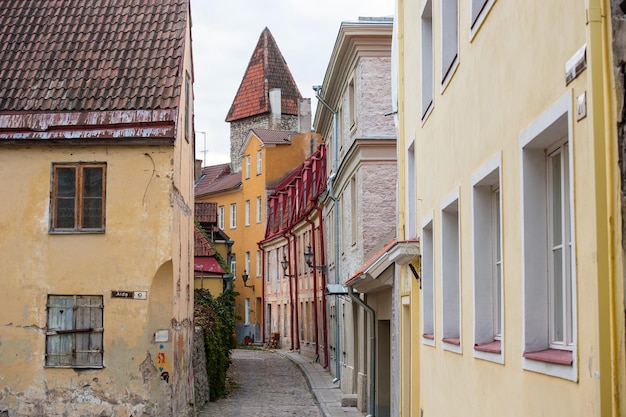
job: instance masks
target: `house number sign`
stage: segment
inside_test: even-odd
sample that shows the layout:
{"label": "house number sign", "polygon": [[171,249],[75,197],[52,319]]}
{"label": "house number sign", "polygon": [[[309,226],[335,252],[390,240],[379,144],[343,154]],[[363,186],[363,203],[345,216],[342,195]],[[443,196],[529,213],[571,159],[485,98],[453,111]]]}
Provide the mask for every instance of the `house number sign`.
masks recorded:
{"label": "house number sign", "polygon": [[112,290],[111,295],[112,298],[119,298],[136,299],[140,299],[144,300],[147,299],[147,292],[145,291],[130,291]]}

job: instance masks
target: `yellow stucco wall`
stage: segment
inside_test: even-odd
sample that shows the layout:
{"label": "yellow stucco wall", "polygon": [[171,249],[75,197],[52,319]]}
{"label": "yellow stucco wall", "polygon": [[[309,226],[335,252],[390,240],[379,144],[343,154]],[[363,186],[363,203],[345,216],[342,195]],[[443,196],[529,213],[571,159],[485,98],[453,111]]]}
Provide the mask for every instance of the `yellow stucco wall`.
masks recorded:
{"label": "yellow stucco wall", "polygon": [[[427,216],[433,216],[434,253],[435,347],[424,344],[421,335],[420,291],[414,283],[411,293],[412,346],[411,391],[402,391],[402,395],[411,395],[410,415],[439,416],[456,415],[460,412],[467,416],[600,415],[600,405],[598,372],[600,365],[598,331],[598,271],[596,253],[602,243],[597,241],[594,168],[591,116],[576,122],[574,99],[587,91],[588,109],[591,92],[590,71],[586,70],[569,85],[565,86],[565,62],[588,41],[585,4],[559,0],[551,2],[513,2],[495,1],[481,27],[473,34],[470,29],[470,2],[459,2],[459,63],[449,83],[442,85],[440,64],[441,38],[441,2],[433,1],[434,77],[434,99],[432,112],[422,122],[421,96],[410,92],[421,91],[419,17],[422,12],[422,1],[399,1],[400,22],[404,22],[401,38],[401,142],[403,155],[411,144],[415,143],[416,173],[417,189],[417,223],[419,227]],[[572,95],[571,110],[573,114],[571,151],[573,155],[576,264],[576,382],[522,369],[523,339],[523,312],[521,178],[520,133],[569,91]],[[473,298],[472,174],[497,154],[501,159],[501,176],[504,282],[504,364],[473,358],[474,311]],[[455,190],[459,190],[460,250],[461,354],[442,349],[441,203]],[[623,311],[623,305],[618,305],[617,312]]]}
{"label": "yellow stucco wall", "polygon": [[[5,147],[0,154],[2,188],[16,190],[11,197],[0,202],[0,244],[6,261],[2,263],[6,280],[3,287],[2,342],[3,347],[0,362],[3,377],[0,381],[6,402],[27,403],[27,397],[44,398],[56,389],[60,395],[68,395],[79,387],[90,386],[84,390],[87,397],[98,398],[105,390],[121,402],[130,401],[126,389],[140,397],[150,398],[152,390],[157,389],[152,375],[142,375],[141,365],[147,358],[149,363],[154,362],[152,338],[155,329],[170,329],[170,320],[175,316],[171,296],[176,293],[172,267],[172,226],[174,215],[170,203],[173,152],[171,147],[42,147]],[[44,367],[45,351],[46,303],[48,294],[68,295],[72,294],[103,295],[104,307],[104,369],[78,372],[68,369],[48,369]],[[106,232],[102,234],[81,234],[59,235],[48,234],[49,214],[50,174],[52,162],[107,161]],[[111,298],[112,290],[148,291],[148,300]],[[151,311],[162,311],[162,320],[150,316]],[[158,287],[157,280],[164,280],[167,285]],[[129,404],[124,413],[134,412]],[[119,386],[118,390],[110,389],[110,385]],[[159,297],[163,291],[170,296]]]}

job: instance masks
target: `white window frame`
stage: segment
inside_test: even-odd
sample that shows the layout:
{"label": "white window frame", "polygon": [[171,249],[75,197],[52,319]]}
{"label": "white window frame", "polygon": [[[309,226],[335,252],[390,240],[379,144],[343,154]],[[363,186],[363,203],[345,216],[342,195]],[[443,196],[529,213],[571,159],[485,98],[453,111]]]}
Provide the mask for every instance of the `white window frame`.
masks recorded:
{"label": "white window frame", "polygon": [[[472,198],[473,220],[472,229],[473,243],[472,247],[474,268],[473,269],[474,343],[474,357],[504,364],[504,319],[502,252],[502,215],[501,172],[501,156],[499,153],[472,175]],[[476,347],[499,341],[499,352],[482,350]]]}
{"label": "white window frame", "polygon": [[236,229],[237,225],[237,207],[236,203],[231,203],[230,206],[230,229]]}
{"label": "white window frame", "polygon": [[[545,111],[520,134],[522,225],[523,336],[522,341],[523,356],[521,365],[524,369],[574,381],[578,380],[576,308],[576,275],[575,244],[573,240],[570,245],[571,256],[568,263],[571,273],[569,277],[572,329],[570,346],[557,346],[550,341],[551,326],[549,278],[549,239],[548,232],[551,228],[548,212],[548,173],[547,166],[548,154],[557,147],[567,145],[568,149],[569,197],[563,201],[569,204],[569,216],[563,216],[564,221],[568,224],[571,236],[575,236],[574,223],[574,196],[572,119],[573,91],[569,90]],[[538,357],[537,352],[543,352],[549,349],[571,352],[571,364],[560,364]]]}
{"label": "white window frame", "polygon": [[244,323],[245,325],[249,325],[250,323],[250,298],[245,298],[245,307],[244,311],[245,316],[244,318],[245,322]]}
{"label": "white window frame", "polygon": [[256,170],[256,174],[259,175],[262,173],[262,160],[263,162],[262,155],[262,150],[258,150],[257,153]]}
{"label": "white window frame", "polygon": [[441,0],[440,6],[441,16],[441,48],[440,52],[441,72],[441,78],[442,90],[446,87],[452,77],[459,62],[458,19],[458,0]]}
{"label": "white window frame", "polygon": [[405,221],[407,225],[407,230],[408,238],[413,238],[417,237],[417,232],[416,227],[417,219],[416,200],[417,202],[416,191],[415,155],[414,143],[414,139],[412,139],[406,153],[407,181],[406,189],[407,191],[407,199],[406,197],[407,204],[406,217]]}
{"label": "white window frame", "polygon": [[424,121],[433,108],[434,94],[434,75],[433,30],[432,7],[432,0],[426,0],[422,10],[420,23],[421,31],[421,94],[422,98],[421,117]]}
{"label": "white window frame", "polygon": [[245,252],[245,269],[244,273],[249,275],[250,277],[251,272],[250,267],[251,259],[250,252]]}
{"label": "white window frame", "polygon": [[256,275],[257,277],[261,277],[262,273],[262,254],[261,250],[257,250],[256,253]]}
{"label": "white window frame", "polygon": [[[460,268],[460,211],[459,192],[457,188],[443,200],[441,206],[441,255],[440,259],[441,265],[442,299],[442,333],[443,349],[457,353],[461,353],[462,333],[461,325]],[[446,340],[459,338],[459,344],[451,343]]]}
{"label": "white window frame", "polygon": [[256,222],[257,224],[262,222],[262,199],[259,195],[257,198],[256,196]]}
{"label": "white window frame", "polygon": [[246,155],[245,158],[245,179],[249,179],[250,177],[251,164],[250,155]]}
{"label": "white window frame", "polygon": [[223,205],[218,207],[218,225],[219,229],[224,230],[225,222],[225,208]]}
{"label": "white window frame", "polygon": [[470,42],[475,37],[490,11],[496,0],[471,0],[470,11]]}
{"label": "white window frame", "polygon": [[250,200],[246,200],[245,203],[245,226],[250,226]]}
{"label": "white window frame", "polygon": [[434,246],[433,223],[433,216],[431,214],[424,219],[422,226],[421,239],[421,249],[422,255],[421,259],[422,305],[422,342],[427,345],[435,346],[435,300],[434,277]]}

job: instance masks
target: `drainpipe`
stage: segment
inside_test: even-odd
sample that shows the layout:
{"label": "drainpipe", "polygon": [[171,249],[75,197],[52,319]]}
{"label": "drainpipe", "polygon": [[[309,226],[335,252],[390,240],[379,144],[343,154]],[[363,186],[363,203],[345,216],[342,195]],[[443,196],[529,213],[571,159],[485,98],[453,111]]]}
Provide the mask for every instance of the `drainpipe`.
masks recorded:
{"label": "drainpipe", "polygon": [[298,285],[297,250],[297,241],[296,236],[291,229],[288,233],[293,237],[293,275],[292,279],[294,280],[294,288],[295,296],[294,294],[295,308],[295,322],[296,344],[296,348],[300,353],[299,317],[299,300]]}
{"label": "drainpipe", "polygon": [[348,285],[347,287],[350,298],[366,311],[369,315],[371,331],[370,332],[370,349],[369,372],[368,382],[369,382],[368,417],[375,417],[375,395],[376,371],[375,367],[376,353],[376,318],[375,311],[359,297],[354,294],[352,285]]}
{"label": "drainpipe", "polygon": [[287,252],[287,259],[289,263],[288,272],[288,281],[290,305],[291,314],[290,333],[291,331],[290,344],[290,350],[293,351],[294,349],[294,322],[293,318],[294,316],[294,306],[292,285],[291,268],[291,249],[289,243],[289,239],[285,233]]}
{"label": "drainpipe", "polygon": [[260,251],[262,256],[261,269],[261,281],[262,279],[261,285],[262,289],[261,294],[261,332],[262,342],[264,345],[266,341],[266,337],[265,335],[266,331],[265,320],[265,288],[266,290],[265,281],[266,276],[265,271],[266,253],[264,249],[260,243],[256,243]]}
{"label": "drainpipe", "polygon": [[[334,201],[334,229],[336,234],[339,229],[339,200],[334,194],[334,190],[333,186],[336,178],[339,162],[338,129],[338,112],[334,109],[322,98],[320,94],[322,86],[312,86],[316,97],[333,115],[333,165],[332,172],[328,179],[329,197]],[[336,294],[335,299],[335,314],[336,318],[335,335],[335,383],[341,380],[340,360],[340,323],[339,319],[340,315],[340,307],[339,298]],[[339,263],[340,249],[338,239],[334,239],[335,267],[335,283],[340,284],[339,271]]]}
{"label": "drainpipe", "polygon": [[612,65],[612,50],[609,46],[610,26],[606,21],[611,15],[611,10],[606,0],[589,0],[587,9],[588,75],[589,124],[590,134],[593,144],[594,185],[596,206],[595,224],[597,246],[596,250],[597,298],[598,342],[599,416],[614,416],[618,414],[619,380],[617,371],[618,357],[617,329],[613,327],[616,322],[615,278],[619,267],[614,261],[616,259],[614,237],[611,227],[616,216],[614,202],[619,201],[619,196],[615,195],[615,170],[612,168],[617,167],[616,146],[616,138],[613,101],[614,94],[611,75]]}
{"label": "drainpipe", "polygon": [[[317,295],[318,288],[317,281],[317,268],[313,267],[313,297],[314,307],[313,311],[315,327],[315,342],[316,348],[315,352],[318,359],[319,357],[319,332],[318,319],[317,308],[318,304]],[[315,231],[315,226],[314,222],[307,217],[306,220],[311,226],[311,244],[314,252],[316,248]],[[313,265],[316,265],[316,261],[314,257],[313,261]],[[325,274],[322,270],[322,276]]]}

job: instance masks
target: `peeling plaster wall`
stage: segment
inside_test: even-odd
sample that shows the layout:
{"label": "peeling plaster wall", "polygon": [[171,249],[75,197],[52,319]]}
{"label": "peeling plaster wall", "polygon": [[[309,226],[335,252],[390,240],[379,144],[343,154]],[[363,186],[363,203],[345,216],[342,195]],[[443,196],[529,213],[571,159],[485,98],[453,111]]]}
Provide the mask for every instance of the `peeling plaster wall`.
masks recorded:
{"label": "peeling plaster wall", "polygon": [[[10,416],[113,416],[172,416],[172,381],[166,382],[156,368],[159,346],[152,341],[157,329],[168,329],[173,341],[177,330],[171,321],[173,315],[171,298],[161,298],[151,285],[157,272],[172,256],[172,213],[169,196],[172,185],[172,147],[66,147],[41,146],[37,147],[4,147],[0,153],[0,189],[19,190],[0,202],[0,248],[3,254],[0,266],[6,278],[0,298],[3,308],[0,323],[0,412],[7,411]],[[51,294],[77,294],[102,295],[104,304],[104,368],[85,370],[45,367],[47,297]],[[48,233],[49,213],[50,173],[52,162],[107,161],[106,233],[100,234],[52,235]],[[111,298],[112,290],[148,291],[147,300]],[[175,362],[171,341],[163,344],[165,359]],[[163,281],[173,286],[172,267],[161,272]],[[161,318],[151,319],[150,311],[162,311]]]}

